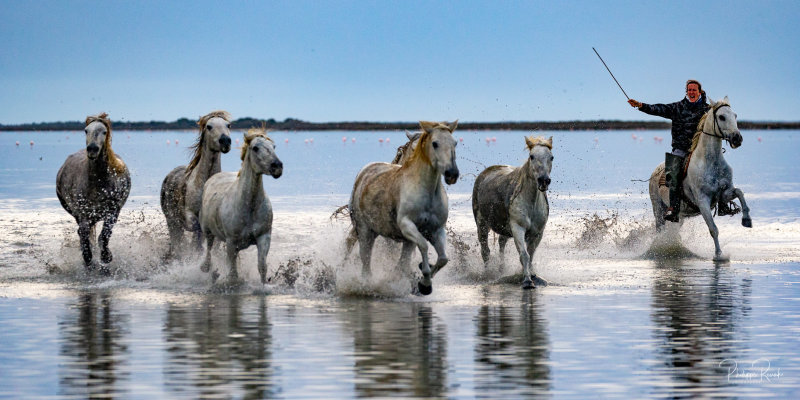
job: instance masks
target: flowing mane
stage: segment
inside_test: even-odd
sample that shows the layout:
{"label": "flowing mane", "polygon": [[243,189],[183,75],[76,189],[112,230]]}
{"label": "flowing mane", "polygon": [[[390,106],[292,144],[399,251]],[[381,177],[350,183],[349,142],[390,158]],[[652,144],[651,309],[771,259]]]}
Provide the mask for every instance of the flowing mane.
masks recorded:
{"label": "flowing mane", "polygon": [[111,123],[107,113],[101,112],[100,114],[87,116],[85,120],[85,126],[87,126],[93,122],[100,122],[106,127],[107,131],[105,139],[104,146],[106,157],[106,161],[110,170],[116,173],[122,173],[127,169],[124,163],[120,158],[115,155],[111,146],[112,140],[112,132]]}
{"label": "flowing mane", "polygon": [[709,115],[713,115],[716,110],[723,106],[731,106],[728,102],[724,100],[720,100],[719,102],[714,103],[710,109],[702,116],[698,124],[697,129],[693,137],[692,142],[689,153],[693,153],[698,144],[702,134],[704,125]]}
{"label": "flowing mane", "polygon": [[189,175],[199,162],[202,152],[202,144],[205,138],[205,126],[211,118],[218,117],[230,122],[231,116],[227,111],[221,110],[213,111],[200,118],[197,124],[199,128],[199,135],[195,143],[189,147],[193,150],[193,156],[186,169],[186,175]]}
{"label": "flowing mane", "polygon": [[418,158],[429,164],[431,163],[430,157],[427,153],[427,145],[431,140],[431,131],[437,129],[443,129],[452,133],[455,127],[448,126],[446,123],[438,122],[420,121],[420,125],[422,129],[418,141],[418,143],[410,157],[402,164],[405,165]]}

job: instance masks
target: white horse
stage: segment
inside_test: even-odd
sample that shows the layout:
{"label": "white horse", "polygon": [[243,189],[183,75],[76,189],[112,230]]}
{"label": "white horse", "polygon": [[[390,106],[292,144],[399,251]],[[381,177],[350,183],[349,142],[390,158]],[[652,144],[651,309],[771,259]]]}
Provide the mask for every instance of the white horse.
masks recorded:
{"label": "white horse", "polygon": [[[277,179],[282,175],[283,165],[275,153],[275,145],[272,139],[268,137],[263,129],[251,129],[245,135],[241,154],[242,166],[238,174],[233,172],[222,172],[214,175],[205,183],[200,214],[200,227],[207,240],[206,256],[200,270],[207,273],[211,266],[211,251],[216,238],[226,243],[227,259],[230,268],[229,277],[232,281],[238,278],[236,263],[238,252],[254,244],[258,247],[258,269],[262,283],[266,283],[266,259],[270,246],[273,215],[271,204],[263,188],[261,175],[268,174]],[[218,274],[214,272],[214,280]]]}
{"label": "white horse", "polygon": [[[753,225],[742,190],[733,186],[732,170],[722,155],[722,140],[727,141],[733,149],[740,147],[743,139],[737,125],[736,114],[732,111],[727,97],[717,103],[712,101],[711,107],[698,123],[698,130],[694,136],[686,173],[682,185],[683,199],[680,212],[681,219],[702,214],[715,244],[715,261],[724,261],[718,238],[718,229],[713,220],[713,210],[716,208],[720,215],[733,215],[739,211],[732,200],[737,197],[741,205],[742,217],[742,225],[749,228]],[[668,189],[663,183],[664,163],[661,163],[652,174],[649,183],[649,191],[656,222],[656,228],[660,231],[665,223],[663,216],[668,204]],[[729,202],[733,206],[733,210],[729,209]]]}
{"label": "white horse", "polygon": [[523,269],[523,288],[529,289],[538,285],[545,286],[547,282],[536,275],[531,266],[531,259],[542,238],[543,232],[549,216],[549,205],[546,193],[551,182],[550,175],[553,157],[552,152],[552,136],[548,139],[530,136],[525,138],[528,153],[528,158],[522,166],[517,168],[506,165],[497,165],[489,167],[479,174],[474,184],[472,199],[473,214],[476,222],[483,261],[487,263],[489,258],[488,233],[490,229],[498,234],[499,249],[501,258],[508,240],[513,237]]}
{"label": "white horse", "polygon": [[[347,240],[347,255],[358,240],[362,267],[362,274],[369,276],[372,247],[377,236],[383,236],[404,243],[398,268],[406,268],[412,249],[416,245],[423,259],[419,266],[423,276],[418,285],[420,293],[428,295],[432,292],[431,278],[448,262],[445,249],[446,234],[444,229],[448,214],[448,198],[441,180],[442,174],[447,185],[455,183],[459,175],[455,157],[455,148],[457,143],[452,134],[458,122],[446,123],[421,121],[422,133],[410,157],[401,165],[379,162],[371,163],[364,167],[356,177],[349,205],[351,218],[354,228]],[[438,255],[437,263],[431,267],[428,260],[428,240],[432,243]]]}
{"label": "white horse", "polygon": [[162,184],[160,199],[162,210],[166,218],[170,239],[168,256],[172,256],[181,246],[185,229],[194,233],[195,247],[200,249],[202,245],[198,215],[201,207],[203,187],[206,181],[213,175],[221,171],[220,153],[227,153],[231,147],[230,129],[231,115],[225,111],[214,111],[202,117],[198,122],[199,130],[198,138],[193,146],[194,154],[188,166],[179,166],[172,170],[165,178]]}
{"label": "white horse", "polygon": [[[113,258],[108,246],[111,234],[121,209],[125,203],[130,191],[131,183],[129,172],[124,162],[113,151],[111,145],[112,140],[111,123],[105,112],[95,116],[88,116],[85,122],[86,148],[69,156],[59,170],[56,179],[56,193],[64,209],[74,217],[79,226],[78,231],[81,249],[86,269],[92,269],[92,257],[90,237],[96,224],[100,221],[104,221],[103,227],[98,239],[101,250],[101,261],[106,264],[111,262]],[[109,273],[104,266],[100,272]]]}

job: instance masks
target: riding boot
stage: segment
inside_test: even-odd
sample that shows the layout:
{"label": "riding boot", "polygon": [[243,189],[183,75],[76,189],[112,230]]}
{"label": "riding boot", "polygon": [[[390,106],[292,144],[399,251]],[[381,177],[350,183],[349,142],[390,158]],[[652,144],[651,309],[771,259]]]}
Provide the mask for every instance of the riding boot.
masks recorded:
{"label": "riding boot", "polygon": [[685,160],[684,158],[670,153],[666,153],[665,166],[666,182],[669,189],[669,206],[664,215],[664,219],[668,221],[675,222],[679,222],[679,216],[681,200],[681,176]]}

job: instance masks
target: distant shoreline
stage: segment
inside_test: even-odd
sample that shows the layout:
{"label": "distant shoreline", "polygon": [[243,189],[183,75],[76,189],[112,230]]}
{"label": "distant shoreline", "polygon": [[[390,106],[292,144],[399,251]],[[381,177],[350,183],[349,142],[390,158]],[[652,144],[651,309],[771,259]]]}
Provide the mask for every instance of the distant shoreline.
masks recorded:
{"label": "distant shoreline", "polygon": [[[594,120],[587,121],[527,122],[523,121],[503,122],[459,122],[459,130],[557,131],[584,130],[670,130],[670,121],[640,121]],[[263,126],[272,131],[358,131],[417,130],[419,126],[417,122],[309,122],[290,118],[283,121],[271,119],[263,120],[251,118],[243,118],[232,121],[233,129],[246,129]],[[148,131],[159,130],[197,130],[196,121],[184,118],[171,122],[156,121],[140,122],[113,121],[114,130]],[[0,131],[83,131],[84,123],[80,121],[69,121],[67,122],[49,122],[6,125],[0,124]],[[800,129],[800,122],[774,122],[738,121],[739,128],[743,130],[777,130]]]}

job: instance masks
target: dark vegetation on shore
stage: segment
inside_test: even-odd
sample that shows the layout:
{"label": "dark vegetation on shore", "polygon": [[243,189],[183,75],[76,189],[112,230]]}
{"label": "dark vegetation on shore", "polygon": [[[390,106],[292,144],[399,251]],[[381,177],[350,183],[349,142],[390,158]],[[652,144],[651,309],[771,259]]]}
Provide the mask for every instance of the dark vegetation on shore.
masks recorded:
{"label": "dark vegetation on shore", "polygon": [[[523,131],[548,130],[667,130],[671,127],[669,121],[639,121],[596,120],[592,121],[530,122],[459,122],[459,130],[519,130]],[[284,131],[342,131],[417,130],[418,122],[309,122],[291,118],[281,121],[270,119],[241,118],[232,122],[233,129],[245,129],[264,126],[269,130]],[[113,121],[114,130],[196,130],[196,121],[185,117],[172,122],[156,121],[141,122]],[[0,131],[82,131],[85,124],[81,121],[68,121],[66,122],[47,122],[11,125],[0,124]],[[800,129],[800,122],[765,122],[739,121],[738,125],[742,130]]]}

